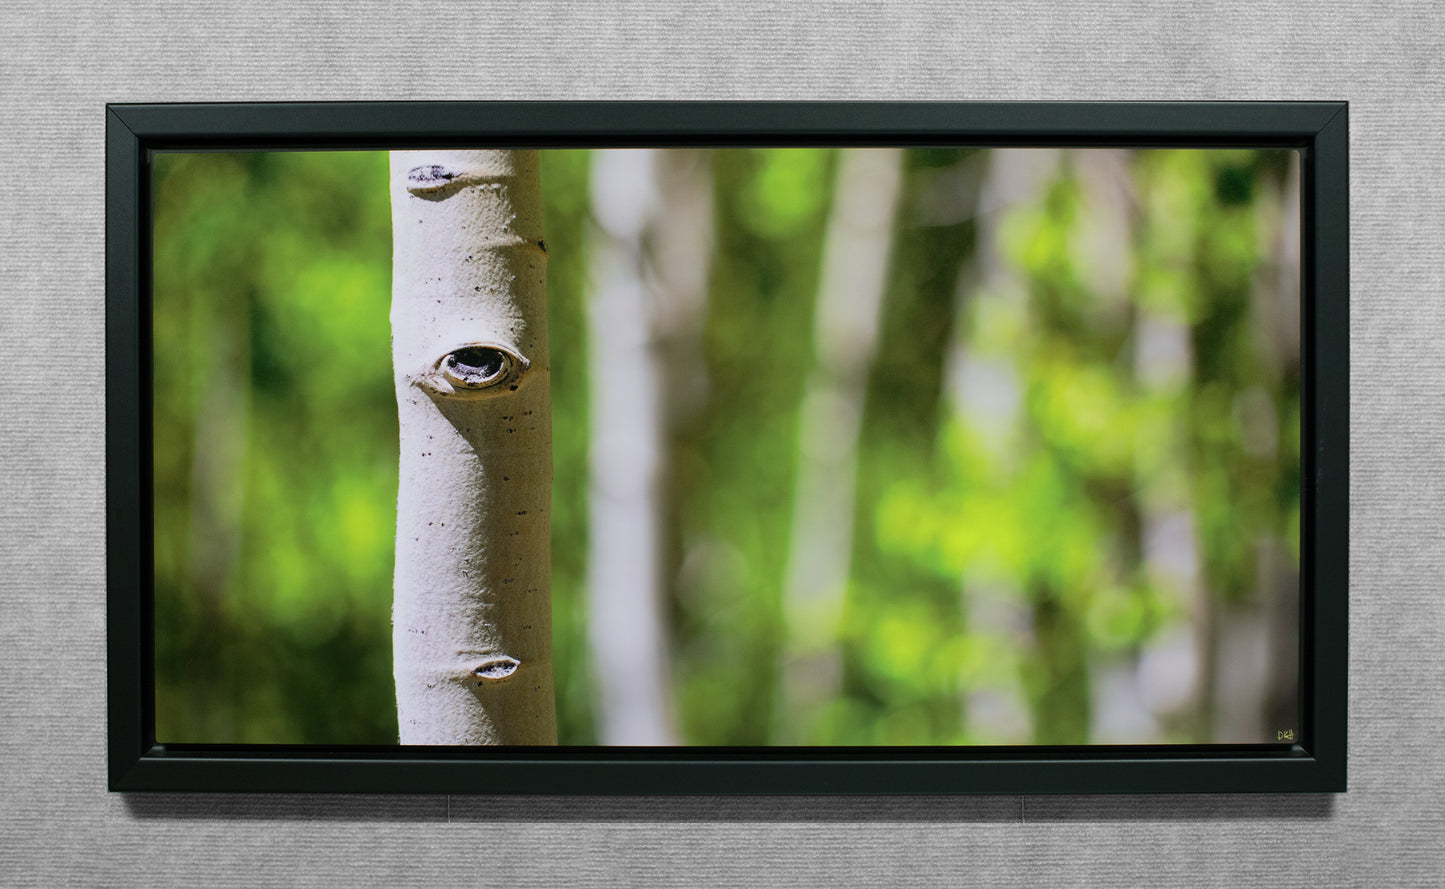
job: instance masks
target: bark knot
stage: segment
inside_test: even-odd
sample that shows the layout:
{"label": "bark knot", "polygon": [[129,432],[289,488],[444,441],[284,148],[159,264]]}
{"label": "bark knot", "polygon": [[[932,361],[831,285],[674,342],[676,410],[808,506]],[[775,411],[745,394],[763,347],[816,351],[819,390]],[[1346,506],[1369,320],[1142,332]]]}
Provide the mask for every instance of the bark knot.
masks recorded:
{"label": "bark knot", "polygon": [[487,395],[503,391],[502,386],[507,385],[507,391],[514,391],[522,375],[530,365],[526,358],[499,344],[474,343],[461,346],[441,356],[429,371],[414,378],[413,383],[433,395],[446,397]]}
{"label": "bark knot", "polygon": [[415,167],[408,171],[406,179],[406,189],[412,195],[426,200],[437,201],[450,196],[466,186],[480,184],[484,179],[473,173],[448,167],[442,164],[428,164]]}
{"label": "bark knot", "polygon": [[510,676],[520,667],[520,660],[507,656],[500,656],[483,662],[473,670],[473,674],[484,680],[501,680]]}

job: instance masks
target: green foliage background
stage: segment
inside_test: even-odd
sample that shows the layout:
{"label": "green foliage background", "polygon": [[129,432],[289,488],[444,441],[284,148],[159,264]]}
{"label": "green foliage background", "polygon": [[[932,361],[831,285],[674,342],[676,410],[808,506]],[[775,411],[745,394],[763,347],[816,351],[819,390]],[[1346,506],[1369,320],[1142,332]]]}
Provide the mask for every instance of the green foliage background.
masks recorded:
{"label": "green foliage background", "polygon": [[[876,355],[867,370],[850,576],[836,635],[824,642],[841,669],[831,697],[793,707],[780,692],[800,628],[789,624],[782,599],[796,480],[800,402],[813,361],[813,316],[838,153],[821,149],[729,149],[710,152],[715,238],[701,347],[711,386],[709,399],[668,435],[666,623],[680,734],[688,744],[970,744],[1000,739],[969,701],[982,688],[1015,696],[1034,743],[1088,743],[1098,699],[1090,677],[1105,664],[1130,662],[1172,629],[1263,605],[1260,554],[1268,543],[1299,559],[1299,357],[1268,320],[1281,296],[1274,248],[1294,163],[1290,152],[1144,151],[1128,157],[1129,257],[1121,295],[1100,292],[1088,243],[1097,217],[1074,154],[1065,154],[1038,202],[1000,211],[998,257],[1023,297],[987,293],[976,213],[940,219],[926,210],[952,174],[986,167],[984,153],[965,149],[908,150]],[[390,213],[385,153],[160,154],[154,162],[154,415],[157,735],[162,742],[395,743],[390,635],[397,434],[389,339]],[[589,153],[551,150],[543,155],[554,401],[553,596],[560,742],[595,744],[597,720],[586,646]],[[1020,395],[1019,420],[1005,439],[951,406],[947,367],[958,349],[1012,370]],[[1191,514],[1206,609],[1146,564],[1141,528],[1158,491]],[[1188,332],[1187,374],[1163,388],[1140,379],[1132,355],[1145,318],[1164,319]],[[1004,596],[1028,624],[1022,633],[971,625],[969,598],[983,588]],[[1209,701],[1161,717],[1158,741],[1213,740]],[[702,543],[726,555],[687,575],[679,566]]]}

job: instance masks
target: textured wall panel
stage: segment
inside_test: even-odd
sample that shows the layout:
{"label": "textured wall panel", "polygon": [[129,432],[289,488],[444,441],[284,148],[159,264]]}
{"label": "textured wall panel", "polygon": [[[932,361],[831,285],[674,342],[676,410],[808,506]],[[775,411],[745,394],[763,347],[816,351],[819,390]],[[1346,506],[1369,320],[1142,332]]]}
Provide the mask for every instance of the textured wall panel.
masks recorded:
{"label": "textured wall panel", "polygon": [[[1440,76],[1445,30],[1434,4],[1255,4],[858,2],[779,4],[751,0],[524,4],[313,2],[78,3],[66,9],[24,0],[0,11],[0,349],[0,884],[8,886],[384,886],[732,885],[1432,886],[1445,871],[1442,730],[1445,713],[1445,443],[1445,95]],[[1353,317],[1350,793],[1336,797],[1129,797],[933,799],[469,799],[437,797],[120,797],[104,791],[103,364],[103,104],[108,101],[439,99],[1348,99],[1351,103]]]}

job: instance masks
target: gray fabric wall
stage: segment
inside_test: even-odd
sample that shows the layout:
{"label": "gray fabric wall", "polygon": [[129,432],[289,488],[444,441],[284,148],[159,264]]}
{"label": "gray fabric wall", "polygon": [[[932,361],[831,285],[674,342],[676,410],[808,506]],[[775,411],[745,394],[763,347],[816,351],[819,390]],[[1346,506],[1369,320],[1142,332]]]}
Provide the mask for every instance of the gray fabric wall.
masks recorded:
{"label": "gray fabric wall", "polygon": [[[292,886],[823,885],[1154,886],[1440,886],[1445,879],[1442,724],[1445,719],[1445,520],[1437,510],[1445,483],[1445,107],[1445,16],[1431,2],[1195,4],[1049,2],[680,2],[487,4],[400,2],[85,2],[69,7],[23,0],[0,11],[0,510],[0,886]],[[1352,341],[1350,793],[1337,796],[890,798],[481,799],[460,797],[123,797],[105,792],[103,309],[103,103],[110,102],[478,98],[539,99],[1343,99],[1351,101]]]}

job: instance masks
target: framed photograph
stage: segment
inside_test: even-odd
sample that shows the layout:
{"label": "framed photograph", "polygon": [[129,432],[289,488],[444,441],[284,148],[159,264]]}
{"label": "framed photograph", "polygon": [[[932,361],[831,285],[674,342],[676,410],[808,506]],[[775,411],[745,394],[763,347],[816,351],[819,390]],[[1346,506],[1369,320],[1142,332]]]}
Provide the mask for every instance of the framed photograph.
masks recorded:
{"label": "framed photograph", "polygon": [[569,794],[1341,792],[1345,790],[1349,391],[1347,106],[1343,103],[476,103],[108,105],[106,171],[109,789],[113,790]]}

